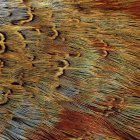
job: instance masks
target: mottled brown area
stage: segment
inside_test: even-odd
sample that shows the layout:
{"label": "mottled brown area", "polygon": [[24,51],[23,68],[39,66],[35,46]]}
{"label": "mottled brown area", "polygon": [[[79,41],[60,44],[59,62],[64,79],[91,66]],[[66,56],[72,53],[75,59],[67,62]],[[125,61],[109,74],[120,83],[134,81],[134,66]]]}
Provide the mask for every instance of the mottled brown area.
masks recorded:
{"label": "mottled brown area", "polygon": [[140,19],[139,8],[140,10],[140,1],[138,0],[133,0],[135,1],[131,0],[129,1],[121,0],[123,1],[115,0],[99,0],[96,2],[100,4],[96,6],[104,10],[108,10],[106,11],[111,10],[116,11],[116,10],[123,13],[123,12],[127,14],[127,13],[133,16],[135,17],[133,18]]}
{"label": "mottled brown area", "polygon": [[[109,125],[107,124],[105,119],[101,116],[92,115],[88,115],[84,113],[80,113],[73,111],[64,111],[61,116],[61,119],[60,123],[55,127],[59,129],[63,132],[71,137],[76,138],[83,138],[83,140],[86,140],[89,136],[87,135],[93,132],[96,134],[104,134],[109,136],[116,137],[116,135],[113,131],[113,129],[111,133],[110,130],[111,130]],[[101,127],[99,125],[100,123]]]}

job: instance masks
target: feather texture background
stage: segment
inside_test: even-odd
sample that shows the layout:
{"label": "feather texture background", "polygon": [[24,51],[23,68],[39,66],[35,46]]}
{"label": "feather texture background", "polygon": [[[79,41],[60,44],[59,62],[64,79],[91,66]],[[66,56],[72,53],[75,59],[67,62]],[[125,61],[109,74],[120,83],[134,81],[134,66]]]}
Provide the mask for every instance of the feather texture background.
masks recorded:
{"label": "feather texture background", "polygon": [[140,39],[140,13],[139,15],[140,4],[140,0],[47,0],[0,0],[0,140],[94,140],[136,140],[140,139],[140,88],[139,84],[140,80],[140,67],[139,63]]}

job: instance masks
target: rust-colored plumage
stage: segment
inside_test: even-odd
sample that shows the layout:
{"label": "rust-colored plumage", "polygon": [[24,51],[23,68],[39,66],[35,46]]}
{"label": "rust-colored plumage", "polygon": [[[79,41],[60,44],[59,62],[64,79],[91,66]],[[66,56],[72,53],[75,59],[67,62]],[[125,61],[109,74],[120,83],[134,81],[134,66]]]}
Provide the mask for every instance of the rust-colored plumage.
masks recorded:
{"label": "rust-colored plumage", "polygon": [[92,140],[140,140],[140,77],[139,53],[140,51],[140,13],[139,15],[140,4],[140,0],[48,0],[0,0],[0,140]]}

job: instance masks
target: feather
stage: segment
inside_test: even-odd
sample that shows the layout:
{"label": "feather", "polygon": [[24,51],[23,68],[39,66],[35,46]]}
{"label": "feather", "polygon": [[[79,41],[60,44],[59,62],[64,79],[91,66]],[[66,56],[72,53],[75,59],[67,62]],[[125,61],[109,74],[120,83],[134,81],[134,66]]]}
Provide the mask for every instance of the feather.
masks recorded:
{"label": "feather", "polygon": [[139,63],[140,43],[140,16],[139,12],[140,4],[139,0],[124,0],[120,1],[116,0],[36,0],[0,0],[0,125],[0,140],[94,140],[136,140],[140,139],[140,82],[140,67]]}

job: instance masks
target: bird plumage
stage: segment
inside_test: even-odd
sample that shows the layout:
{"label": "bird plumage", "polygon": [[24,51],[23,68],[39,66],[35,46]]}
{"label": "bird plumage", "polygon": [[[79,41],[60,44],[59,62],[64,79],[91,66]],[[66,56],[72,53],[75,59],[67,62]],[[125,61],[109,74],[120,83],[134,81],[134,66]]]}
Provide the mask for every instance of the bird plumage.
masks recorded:
{"label": "bird plumage", "polygon": [[138,0],[124,0],[120,1],[116,0],[36,0],[0,0],[0,140],[94,140],[136,140],[140,139],[140,90],[139,85],[140,67],[139,63],[140,27],[140,17],[139,13],[140,3]]}

